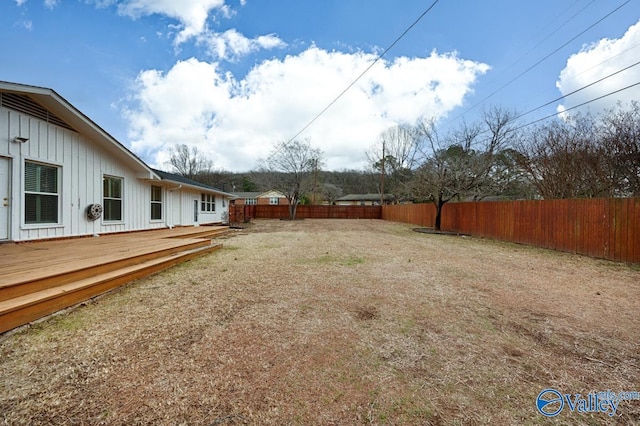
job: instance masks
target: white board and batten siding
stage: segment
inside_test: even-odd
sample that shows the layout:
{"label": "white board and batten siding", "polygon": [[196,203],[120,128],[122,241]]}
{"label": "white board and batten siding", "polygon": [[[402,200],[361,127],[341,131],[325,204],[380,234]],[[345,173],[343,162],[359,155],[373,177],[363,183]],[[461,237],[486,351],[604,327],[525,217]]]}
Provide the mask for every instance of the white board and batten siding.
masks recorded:
{"label": "white board and batten siding", "polygon": [[229,200],[235,196],[179,175],[159,170],[152,169],[162,180],[166,201],[166,226],[196,226],[205,224],[228,223],[228,210]]}
{"label": "white board and batten siding", "polygon": [[[152,169],[125,147],[51,89],[35,87],[0,81],[0,240],[22,241],[154,229],[175,226],[188,226],[224,222],[228,203],[232,195],[177,175]],[[104,208],[103,214],[95,221],[87,216],[88,206],[99,205]],[[202,203],[203,193],[208,201],[215,199],[215,210],[210,202]],[[110,215],[106,215],[108,206],[112,207]],[[153,185],[160,188],[151,194]]]}
{"label": "white board and batten siding", "polygon": [[[198,216],[198,224],[216,223],[220,223],[225,221],[222,217],[222,212],[228,211],[228,201],[223,197],[215,193],[215,208],[212,212],[200,210]],[[193,199],[199,199],[199,204],[201,207],[200,197],[202,193],[195,193]]]}
{"label": "white board and batten siding", "polygon": [[[85,235],[165,227],[164,221],[150,221],[151,182],[138,178],[139,172],[113,156],[97,142],[89,140],[81,134],[17,111],[2,107],[0,111],[0,127],[4,132],[5,137],[0,138],[0,157],[9,163],[10,187],[9,201],[11,214],[8,220],[9,238],[15,241]],[[58,224],[25,224],[24,178],[25,172],[25,162],[35,162],[58,167],[59,201]],[[89,204],[103,204],[103,176],[112,176],[123,179],[123,194],[122,221],[108,222],[103,218],[93,221],[87,219],[86,210]],[[24,144],[12,141],[15,134],[29,139]]]}

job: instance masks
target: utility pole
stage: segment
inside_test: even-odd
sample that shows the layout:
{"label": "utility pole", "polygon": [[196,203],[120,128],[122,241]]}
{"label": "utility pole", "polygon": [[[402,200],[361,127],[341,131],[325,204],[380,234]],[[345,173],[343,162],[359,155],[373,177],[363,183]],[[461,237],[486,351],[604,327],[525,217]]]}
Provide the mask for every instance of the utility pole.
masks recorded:
{"label": "utility pole", "polygon": [[385,150],[385,142],[383,138],[382,143],[382,150],[381,171],[381,192],[380,205],[383,206],[384,204],[384,195],[385,191],[384,187],[385,175],[385,159],[386,155]]}
{"label": "utility pole", "polygon": [[312,201],[312,205],[316,205],[316,194],[317,176],[318,160],[316,159],[312,159],[311,162],[312,162],[313,174],[313,184]]}

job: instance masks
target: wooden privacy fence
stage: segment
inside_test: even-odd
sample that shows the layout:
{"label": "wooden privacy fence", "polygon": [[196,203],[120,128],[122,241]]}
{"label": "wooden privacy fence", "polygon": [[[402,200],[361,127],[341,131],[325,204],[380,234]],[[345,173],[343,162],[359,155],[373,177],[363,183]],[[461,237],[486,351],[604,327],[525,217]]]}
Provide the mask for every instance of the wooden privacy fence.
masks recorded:
{"label": "wooden privacy fence", "polygon": [[[325,218],[348,219],[381,219],[382,214],[380,206],[332,206],[316,205],[308,206],[302,205],[297,208],[296,218],[302,219],[309,218],[315,218],[320,219]],[[229,205],[229,217],[231,223],[241,223],[251,219],[284,219],[289,218],[289,214],[288,205]]]}
{"label": "wooden privacy fence", "polygon": [[[617,261],[640,263],[640,197],[626,199],[578,199],[556,200],[455,203],[446,204],[443,208],[441,222],[442,230],[457,232],[575,253]],[[382,206],[382,219],[432,227],[435,219],[435,207],[431,204]]]}

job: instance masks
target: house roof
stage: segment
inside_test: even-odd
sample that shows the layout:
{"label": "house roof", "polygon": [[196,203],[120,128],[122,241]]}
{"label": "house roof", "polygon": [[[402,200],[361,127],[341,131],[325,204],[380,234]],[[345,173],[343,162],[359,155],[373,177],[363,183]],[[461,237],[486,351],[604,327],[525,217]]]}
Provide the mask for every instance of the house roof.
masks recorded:
{"label": "house roof", "polygon": [[[154,173],[150,167],[112,136],[52,89],[22,84],[0,81],[0,93],[8,93],[25,97],[49,111],[70,128],[86,136],[93,141],[99,143],[99,146],[133,168],[141,179],[160,180],[159,176]],[[4,107],[5,103],[5,96],[0,96]]]}
{"label": "house roof", "polygon": [[218,189],[202,183],[193,180],[185,177],[181,175],[163,171],[156,169],[151,169],[164,181],[168,181],[200,189],[204,189],[231,198],[235,198],[235,194],[228,193]]}
{"label": "house roof", "polygon": [[[336,201],[379,201],[381,197],[380,194],[349,194],[342,197],[336,199]],[[383,199],[389,201],[393,200],[393,195],[389,194],[385,194]]]}
{"label": "house roof", "polygon": [[286,198],[286,196],[281,192],[275,189],[271,189],[260,194],[258,197],[272,197],[277,196],[280,198]]}
{"label": "house roof", "polygon": [[277,193],[280,198],[286,198],[286,196],[280,192],[274,189],[262,192],[235,192],[232,194],[238,198],[249,199],[255,198],[259,198],[267,196],[271,197],[272,196],[271,194]]}
{"label": "house roof", "polygon": [[233,192],[233,195],[237,198],[248,199],[257,198],[263,193],[261,192]]}

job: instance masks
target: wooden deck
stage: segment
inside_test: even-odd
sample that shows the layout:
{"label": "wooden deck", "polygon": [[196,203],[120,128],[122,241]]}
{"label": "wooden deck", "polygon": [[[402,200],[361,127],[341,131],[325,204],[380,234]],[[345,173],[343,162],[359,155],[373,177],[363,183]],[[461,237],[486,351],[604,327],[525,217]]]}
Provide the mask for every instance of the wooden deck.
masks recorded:
{"label": "wooden deck", "polygon": [[215,244],[212,239],[229,231],[227,226],[202,226],[198,227],[185,227],[91,237],[36,242],[10,243],[0,245],[0,334],[57,311],[76,304],[131,281],[151,274],[179,263],[220,248],[222,244]]}

